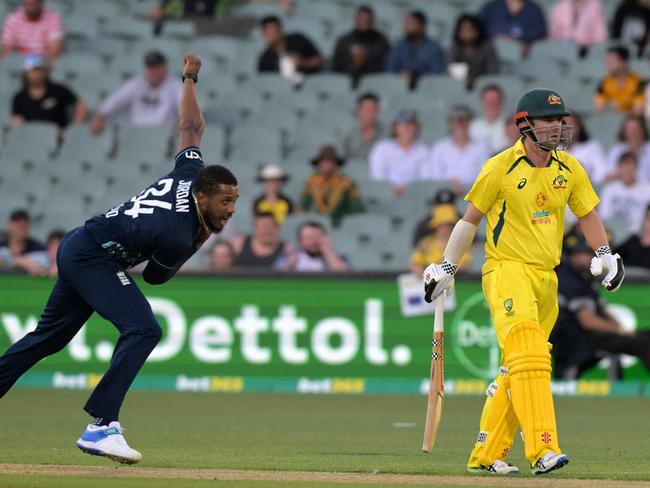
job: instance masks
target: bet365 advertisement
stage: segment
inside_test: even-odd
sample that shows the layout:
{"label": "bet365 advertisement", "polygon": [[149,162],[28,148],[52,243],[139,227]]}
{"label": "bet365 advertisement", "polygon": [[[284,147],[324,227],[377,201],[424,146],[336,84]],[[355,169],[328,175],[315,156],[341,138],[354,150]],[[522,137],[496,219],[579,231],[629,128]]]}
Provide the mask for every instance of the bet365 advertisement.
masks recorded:
{"label": "bet365 advertisement", "polygon": [[[260,389],[314,392],[388,390],[417,392],[426,386],[431,354],[432,314],[421,310],[419,281],[410,288],[397,278],[279,277],[178,277],[156,288],[137,280],[164,331],[162,339],[148,360],[135,386],[148,384],[182,390],[247,390],[256,385]],[[454,308],[445,313],[445,372],[449,387],[478,393],[495,374],[499,365],[499,351],[478,281],[461,280],[456,285]],[[117,334],[116,328],[94,314],[66,348],[36,365],[23,380],[23,384],[41,386],[43,382],[59,387],[91,387],[108,367]],[[35,327],[53,284],[51,279],[0,275],[0,349],[5,349]],[[650,328],[650,285],[627,283],[618,293],[607,297],[609,306],[628,327]],[[646,370],[633,358],[623,358],[625,380],[648,381]],[[593,379],[606,378],[605,369],[597,367],[585,377]]]}

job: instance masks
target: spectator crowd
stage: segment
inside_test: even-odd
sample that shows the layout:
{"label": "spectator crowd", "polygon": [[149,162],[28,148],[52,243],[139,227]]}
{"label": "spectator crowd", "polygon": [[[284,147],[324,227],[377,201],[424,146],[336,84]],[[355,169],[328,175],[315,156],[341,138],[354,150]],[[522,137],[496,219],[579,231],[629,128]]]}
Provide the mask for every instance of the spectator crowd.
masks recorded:
{"label": "spectator crowd", "polygon": [[[295,177],[275,154],[264,161],[255,175],[259,190],[251,205],[238,210],[253,215],[248,233],[227,230],[221,240],[213,240],[204,261],[214,269],[249,266],[302,271],[341,271],[355,268],[354,257],[337,250],[337,242],[328,233],[341,227],[347,216],[366,212],[377,183],[391,186],[390,198],[397,202],[408,198],[410,186],[422,181],[446,187],[429,201],[428,217],[418,224],[412,258],[400,266],[417,270],[440,254],[453,223],[459,218],[456,197],[467,191],[486,159],[513,144],[519,136],[505,104],[509,93],[498,83],[499,75],[506,76],[498,45],[506,43],[517,48],[522,63],[536,62],[536,42],[572,43],[579,59],[608,42],[602,61],[602,76],[593,95],[593,106],[588,113],[575,112],[567,121],[574,126],[574,141],[568,150],[584,164],[601,194],[600,212],[607,221],[615,221],[629,238],[621,246],[621,252],[635,257],[630,264],[649,267],[641,248],[647,247],[648,207],[650,203],[650,141],[645,119],[650,115],[650,89],[637,61],[645,55],[650,32],[650,6],[643,0],[622,0],[609,19],[603,0],[558,0],[546,8],[532,0],[490,0],[450,21],[449,46],[431,34],[431,12],[413,8],[401,20],[402,35],[391,36],[378,25],[373,3],[359,6],[328,52],[305,32],[288,29],[296,2],[271,0],[252,3],[280,6],[285,15],[264,15],[246,27],[264,43],[258,54],[256,68],[259,73],[274,73],[287,80],[288,93],[298,93],[310,79],[331,72],[348,76],[355,99],[345,109],[353,123],[337,129],[338,138],[314,144],[303,164],[311,169]],[[126,79],[95,107],[85,102],[74,82],[57,79],[57,67],[66,54],[65,24],[60,14],[42,0],[24,0],[4,18],[2,33],[2,57],[22,56],[22,86],[13,95],[7,120],[13,129],[34,121],[56,125],[61,142],[72,125],[87,125],[90,133],[99,138],[113,122],[129,127],[155,127],[171,138],[175,136],[181,84],[164,52],[153,49],[143,55],[141,73]],[[427,107],[387,104],[382,90],[364,89],[364,77],[383,73],[403,80],[407,89],[417,91],[428,78],[450,77],[469,92],[450,103],[444,117],[446,135],[432,140],[425,129],[430,121]],[[62,234],[55,230],[44,245],[29,237],[30,213],[19,207],[11,213],[0,249],[0,268],[19,268],[32,274],[55,274],[54,249]],[[207,10],[199,11],[195,2],[162,2],[148,14],[156,34],[170,17],[202,19],[202,26],[227,24],[229,2],[210,2]],[[608,149],[590,129],[587,116],[594,114],[621,114],[618,141]],[[306,216],[289,239],[280,232],[290,215]],[[465,97],[471,97],[478,102],[468,104]],[[469,254],[462,268],[473,261]]]}

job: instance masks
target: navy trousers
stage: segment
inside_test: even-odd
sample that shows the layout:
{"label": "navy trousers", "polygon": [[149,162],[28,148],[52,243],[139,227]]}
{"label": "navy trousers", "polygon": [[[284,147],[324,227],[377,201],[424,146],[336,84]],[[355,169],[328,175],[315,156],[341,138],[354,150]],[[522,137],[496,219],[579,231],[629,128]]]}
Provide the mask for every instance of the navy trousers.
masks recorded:
{"label": "navy trousers", "polygon": [[107,320],[113,323],[120,333],[109,368],[89,398],[84,408],[90,415],[110,421],[117,420],[126,393],[143,364],[160,339],[162,332],[145,297],[117,260],[98,245],[84,227],[79,227],[65,236],[60,245],[57,256],[59,276],[36,328],[10,347],[0,359],[0,398],[12,387],[19,377],[38,361],[59,351],[68,344],[94,311]]}

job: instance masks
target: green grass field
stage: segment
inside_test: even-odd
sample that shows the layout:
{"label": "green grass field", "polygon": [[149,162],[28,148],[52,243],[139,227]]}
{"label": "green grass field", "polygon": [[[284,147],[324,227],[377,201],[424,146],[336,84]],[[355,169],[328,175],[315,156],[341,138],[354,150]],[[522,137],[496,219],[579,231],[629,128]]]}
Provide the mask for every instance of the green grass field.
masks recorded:
{"label": "green grass field", "polygon": [[[1,434],[0,451],[0,486],[20,487],[157,487],[214,486],[214,477],[222,487],[264,486],[298,488],[348,487],[375,484],[390,486],[431,483],[431,478],[388,476],[413,474],[447,476],[452,486],[495,486],[495,479],[465,477],[464,466],[477,431],[482,398],[450,397],[446,401],[441,428],[433,455],[419,452],[427,398],[416,396],[319,396],[238,394],[234,395],[138,392],[129,393],[121,418],[129,443],[143,453],[144,460],[137,468],[116,466],[112,461],[83,454],[73,445],[88,419],[81,409],[87,392],[16,389],[0,401]],[[544,478],[545,483],[552,481],[568,487],[561,479],[630,480],[617,486],[632,486],[632,480],[650,480],[648,421],[650,417],[650,400],[631,398],[562,398],[555,400],[562,448],[572,459],[568,467]],[[521,441],[517,439],[510,459],[525,472],[511,486],[529,486],[540,479],[531,477],[523,458]],[[305,478],[276,472],[343,472],[365,473],[356,480],[334,479],[320,473]],[[244,474],[224,479],[195,468],[247,470]],[[14,465],[60,465],[36,469],[32,474],[28,467],[10,467]],[[604,482],[588,482],[583,486],[610,486]],[[447,486],[443,477],[435,487]]]}

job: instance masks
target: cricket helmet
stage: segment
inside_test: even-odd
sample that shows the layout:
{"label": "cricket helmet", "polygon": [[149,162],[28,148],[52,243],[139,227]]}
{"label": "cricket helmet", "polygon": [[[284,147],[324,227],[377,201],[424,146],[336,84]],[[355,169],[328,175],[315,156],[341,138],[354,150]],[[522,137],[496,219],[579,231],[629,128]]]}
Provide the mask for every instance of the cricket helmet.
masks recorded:
{"label": "cricket helmet", "polygon": [[555,92],[547,88],[535,88],[528,91],[522,96],[517,104],[516,111],[513,118],[522,135],[530,138],[530,140],[541,148],[547,151],[558,149],[565,149],[571,144],[573,127],[563,120],[560,128],[535,128],[534,119],[556,118],[570,116],[571,112],[567,109],[562,98]]}

